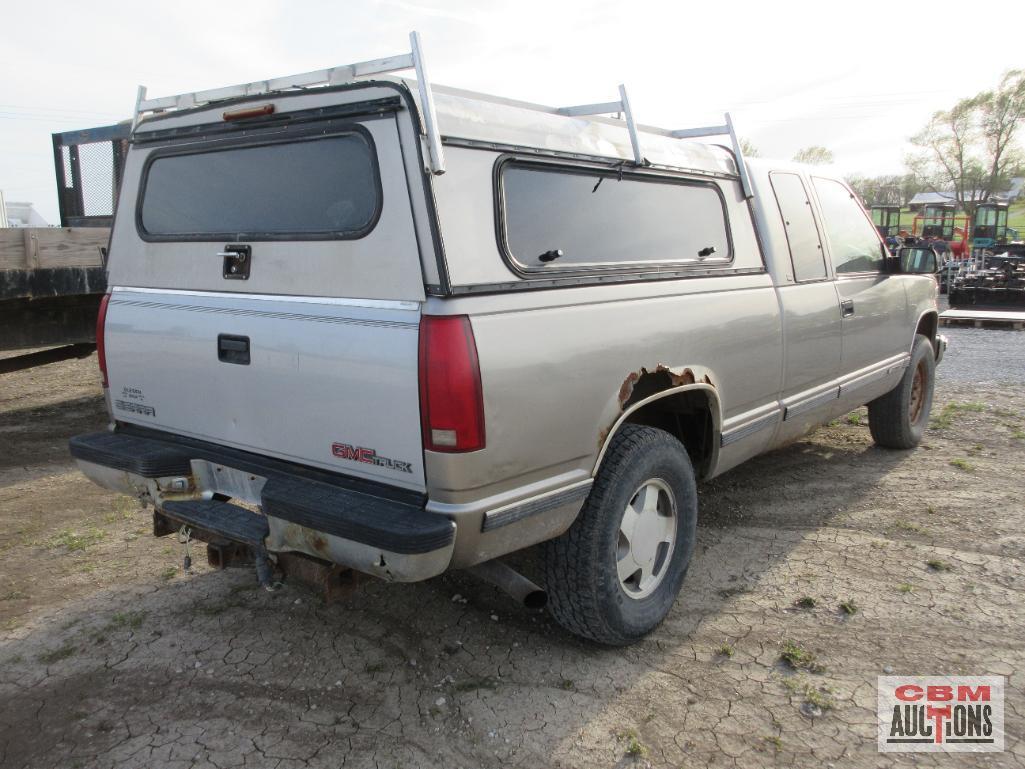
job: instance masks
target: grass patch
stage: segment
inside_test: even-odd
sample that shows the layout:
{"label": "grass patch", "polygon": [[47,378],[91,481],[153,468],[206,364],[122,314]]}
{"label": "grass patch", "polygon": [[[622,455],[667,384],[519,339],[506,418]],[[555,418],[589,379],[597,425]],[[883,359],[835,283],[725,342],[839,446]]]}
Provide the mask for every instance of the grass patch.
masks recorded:
{"label": "grass patch", "polygon": [[636,731],[630,729],[621,731],[617,735],[617,739],[626,743],[625,751],[626,755],[635,758],[641,758],[648,755],[648,750],[640,741]]}
{"label": "grass patch", "polygon": [[811,610],[817,605],[817,601],[814,597],[808,596],[804,596],[794,602],[794,606],[800,609]]}
{"label": "grass patch", "polygon": [[63,548],[70,552],[82,551],[99,542],[105,537],[105,532],[95,527],[83,532],[78,532],[66,529],[58,533],[47,542],[47,547],[51,549]]}
{"label": "grass patch", "polygon": [[775,752],[780,752],[783,748],[783,744],[781,739],[778,735],[769,736],[763,737],[763,740],[774,749]]}
{"label": "grass patch", "polygon": [[950,460],[949,464],[965,472],[971,473],[975,471],[975,466],[963,458],[957,458]]}
{"label": "grass patch", "polygon": [[895,521],[893,525],[895,529],[902,531],[911,533],[924,534],[928,533],[926,529],[915,523],[900,519]]}
{"label": "grass patch", "polygon": [[365,672],[369,674],[374,674],[378,673],[383,672],[387,669],[387,665],[383,663],[377,662],[379,663],[368,663],[365,668]]}
{"label": "grass patch", "polygon": [[804,649],[792,641],[788,640],[783,643],[781,648],[780,659],[794,670],[805,670],[812,673],[821,673],[825,671],[825,666],[818,662],[816,656],[813,652]]}
{"label": "grass patch", "polygon": [[813,685],[801,676],[794,676],[782,679],[783,686],[792,694],[799,696],[805,702],[818,707],[824,711],[835,707],[835,702],[832,696],[833,692],[827,685]]}
{"label": "grass patch", "polygon": [[948,563],[939,559],[931,559],[926,562],[927,567],[933,571],[942,572],[951,571],[953,567]]}
{"label": "grass patch", "polygon": [[169,581],[173,579],[177,576],[178,572],[177,567],[169,566],[164,569],[160,574],[160,578],[165,581]]}
{"label": "grass patch", "polygon": [[845,416],[846,421],[849,425],[856,426],[860,426],[862,423],[862,415],[858,412],[852,412]]}
{"label": "grass patch", "polygon": [[138,508],[138,501],[128,496],[120,496],[114,502],[113,509],[104,516],[104,522],[109,523],[116,523],[120,521],[129,520],[133,518]]}
{"label": "grass patch", "polygon": [[842,613],[848,616],[855,614],[859,610],[853,598],[852,598],[840,602],[839,607]]}
{"label": "grass patch", "polygon": [[1020,440],[1025,439],[1025,430],[1018,428],[1014,428],[1011,433],[1011,438]]}
{"label": "grass patch", "polygon": [[147,615],[145,611],[133,611],[128,612],[118,612],[113,615],[108,625],[109,629],[119,629],[126,628],[136,630],[140,628],[143,624]]}
{"label": "grass patch", "polygon": [[814,687],[807,685],[803,692],[805,702],[818,707],[824,711],[832,709],[835,706],[835,702],[832,696],[832,691],[826,687]]}
{"label": "grass patch", "polygon": [[728,643],[724,643],[715,648],[715,654],[727,658],[732,658],[735,653],[735,648]]}
{"label": "grass patch", "polygon": [[937,429],[948,429],[953,423],[955,418],[961,414],[966,413],[978,413],[983,412],[987,409],[984,403],[974,402],[967,402],[963,403],[951,402],[946,404],[940,412],[932,417],[930,421],[930,426]]}
{"label": "grass patch", "polygon": [[67,644],[57,649],[38,655],[36,659],[43,664],[49,665],[72,656],[78,650],[75,646]]}
{"label": "grass patch", "polygon": [[898,585],[897,589],[899,593],[908,594],[914,592],[914,585],[905,582]]}
{"label": "grass patch", "polygon": [[30,598],[30,595],[20,590],[14,589],[0,595],[0,601],[5,601],[24,600]]}

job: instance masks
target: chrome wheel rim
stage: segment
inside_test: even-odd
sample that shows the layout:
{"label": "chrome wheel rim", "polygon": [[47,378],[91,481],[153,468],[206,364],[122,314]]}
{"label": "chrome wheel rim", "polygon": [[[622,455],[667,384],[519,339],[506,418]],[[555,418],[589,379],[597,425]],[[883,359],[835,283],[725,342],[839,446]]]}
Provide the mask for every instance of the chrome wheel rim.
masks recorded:
{"label": "chrome wheel rim", "polygon": [[657,589],[667,575],[675,543],[678,517],[675,498],[669,485],[661,479],[655,478],[647,481],[638,488],[632,496],[625,510],[620,524],[616,557],[618,577],[623,590],[628,597],[637,600],[647,597]]}
{"label": "chrome wheel rim", "polygon": [[916,424],[920,418],[925,400],[925,385],[926,377],[924,361],[920,361],[916,367],[912,383],[910,400],[909,405],[909,416],[911,424]]}

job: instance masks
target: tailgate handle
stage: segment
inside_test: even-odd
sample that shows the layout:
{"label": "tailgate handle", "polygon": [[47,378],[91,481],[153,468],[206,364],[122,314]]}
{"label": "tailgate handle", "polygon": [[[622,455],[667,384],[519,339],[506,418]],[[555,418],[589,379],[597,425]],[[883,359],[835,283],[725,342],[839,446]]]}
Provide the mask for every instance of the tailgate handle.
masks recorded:
{"label": "tailgate handle", "polygon": [[227,244],[222,251],[218,252],[217,256],[223,259],[222,273],[223,279],[238,280],[249,280],[252,251],[251,246],[244,244]]}
{"label": "tailgate handle", "polygon": [[222,362],[243,365],[250,365],[250,337],[222,334],[217,337],[217,345],[218,359]]}

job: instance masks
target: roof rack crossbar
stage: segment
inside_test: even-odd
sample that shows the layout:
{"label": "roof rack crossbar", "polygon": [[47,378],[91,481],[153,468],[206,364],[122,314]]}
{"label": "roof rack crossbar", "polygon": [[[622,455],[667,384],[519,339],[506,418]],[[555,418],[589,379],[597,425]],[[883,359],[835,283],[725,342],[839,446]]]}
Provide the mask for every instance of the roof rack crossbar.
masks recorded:
{"label": "roof rack crossbar", "polygon": [[184,109],[229,99],[317,86],[346,84],[362,77],[414,69],[417,76],[421,110],[426,134],[429,171],[435,174],[444,173],[445,167],[441,138],[419,33],[413,30],[410,34],[411,53],[276,78],[203,91],[146,99],[146,87],[139,86],[132,125],[133,132],[145,113]]}
{"label": "roof rack crossbar", "polygon": [[724,124],[720,125],[695,128],[674,130],[669,132],[670,137],[683,139],[725,135],[729,136],[736,162],[744,197],[749,199],[754,196],[741,145],[734,127],[730,114],[726,112],[724,116]]}
{"label": "roof rack crossbar", "polygon": [[637,128],[624,84],[618,86],[620,97],[619,101],[565,107],[557,109],[555,113],[570,117],[576,117],[594,115],[603,115],[615,113],[623,113],[628,129],[635,163],[639,165],[644,165],[645,161],[641,153]]}

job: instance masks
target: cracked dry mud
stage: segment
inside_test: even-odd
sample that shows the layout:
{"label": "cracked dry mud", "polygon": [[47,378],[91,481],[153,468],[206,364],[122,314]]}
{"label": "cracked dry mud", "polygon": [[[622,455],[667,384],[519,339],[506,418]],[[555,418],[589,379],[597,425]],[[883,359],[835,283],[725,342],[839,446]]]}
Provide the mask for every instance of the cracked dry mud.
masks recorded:
{"label": "cracked dry mud", "polygon": [[[873,449],[864,418],[840,421],[783,450],[762,457],[703,487],[698,549],[683,592],[667,622],[646,641],[625,650],[606,649],[573,639],[543,615],[524,612],[494,589],[457,574],[414,586],[365,582],[351,598],[328,607],[301,586],[264,593],[247,570],[180,572],[180,546],[149,536],[150,517],[124,498],[98,489],[77,474],[65,450],[66,437],[105,423],[93,359],[48,366],[0,378],[0,767],[353,767],[842,766],[1024,766],[1025,560],[1025,397],[1017,386],[941,384],[934,413],[958,403],[916,452],[891,452]],[[879,755],[875,743],[876,677],[884,674],[998,674],[1007,676],[1007,752],[987,756]],[[797,673],[779,659],[787,640],[816,658]]]}

